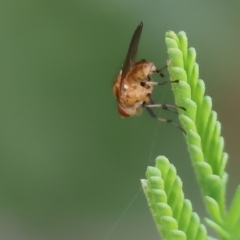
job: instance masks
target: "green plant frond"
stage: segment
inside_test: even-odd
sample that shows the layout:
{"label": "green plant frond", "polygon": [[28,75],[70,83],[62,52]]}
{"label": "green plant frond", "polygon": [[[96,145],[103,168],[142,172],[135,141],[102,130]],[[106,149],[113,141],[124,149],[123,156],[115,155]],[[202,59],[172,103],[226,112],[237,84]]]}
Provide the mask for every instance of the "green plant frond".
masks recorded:
{"label": "green plant frond", "polygon": [[186,133],[185,137],[190,155],[192,160],[192,164],[195,170],[200,187],[204,196],[205,203],[212,220],[206,219],[207,224],[213,228],[219,235],[222,240],[234,240],[240,238],[240,192],[239,187],[228,213],[225,206],[225,193],[228,176],[225,170],[228,158],[228,154],[224,152],[224,140],[221,134],[221,125],[217,118],[216,112],[212,110],[212,101],[210,97],[205,95],[205,85],[203,80],[199,79],[199,67],[196,61],[196,52],[194,48],[188,48],[188,43],[187,38],[184,32],[180,32],[177,34],[169,30],[166,34],[166,42],[169,57],[168,66],[171,81],[179,80],[178,84],[172,84],[172,88],[174,93],[176,105],[184,107],[187,111],[179,110],[179,118],[182,126]]}
{"label": "green plant frond", "polygon": [[221,239],[232,239],[229,233],[223,229],[220,225],[217,224],[213,221],[207,218],[205,220],[208,225],[212,227],[211,228],[215,230],[221,237]]}
{"label": "green plant frond", "polygon": [[184,195],[182,189],[182,183],[181,179],[177,175],[175,167],[169,163],[168,159],[162,156],[161,156],[156,159],[156,163],[155,167],[148,167],[146,174],[147,179],[141,180],[143,189],[148,201],[148,203],[157,226],[157,228],[160,233],[165,240],[175,239],[178,240],[186,239],[203,240],[207,239],[207,233],[205,227],[200,222],[198,215],[192,211],[192,206],[189,200],[184,199]]}
{"label": "green plant frond", "polygon": [[232,201],[232,203],[228,214],[226,220],[226,224],[228,229],[234,231],[240,231],[240,186],[238,186],[237,191],[236,189],[235,195]]}

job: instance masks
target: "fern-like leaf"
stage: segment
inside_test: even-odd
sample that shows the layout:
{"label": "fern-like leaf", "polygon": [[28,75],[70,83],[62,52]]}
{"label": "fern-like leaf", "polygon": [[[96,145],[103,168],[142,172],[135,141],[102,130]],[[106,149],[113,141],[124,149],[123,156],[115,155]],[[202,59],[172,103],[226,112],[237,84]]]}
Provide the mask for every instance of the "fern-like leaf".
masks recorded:
{"label": "fern-like leaf", "polygon": [[225,192],[228,176],[225,171],[225,167],[229,156],[224,151],[224,140],[221,134],[221,125],[217,119],[217,114],[212,109],[212,102],[210,97],[204,95],[205,91],[205,84],[199,77],[199,67],[196,61],[196,52],[194,48],[188,48],[187,38],[184,32],[180,32],[177,36],[174,32],[170,31],[166,33],[166,42],[169,56],[168,67],[171,80],[180,80],[179,84],[172,84],[172,88],[175,96],[176,105],[186,108],[186,111],[179,111],[179,117],[182,125],[186,133],[186,140],[188,148],[197,177],[200,186],[203,194],[206,206],[212,219],[206,219],[206,223],[214,229],[222,240],[237,240],[240,236],[240,187],[237,191],[229,212],[227,212],[225,205]]}
{"label": "fern-like leaf", "polygon": [[198,215],[192,211],[192,206],[190,200],[184,199],[184,195],[182,189],[182,183],[181,179],[177,175],[175,167],[169,163],[168,159],[162,156],[161,156],[156,159],[156,167],[148,167],[146,175],[148,180],[143,179],[141,182],[150,208],[158,229],[163,239],[168,240],[183,240],[187,239],[198,240],[203,240],[207,239],[207,233],[205,227],[200,222]]}

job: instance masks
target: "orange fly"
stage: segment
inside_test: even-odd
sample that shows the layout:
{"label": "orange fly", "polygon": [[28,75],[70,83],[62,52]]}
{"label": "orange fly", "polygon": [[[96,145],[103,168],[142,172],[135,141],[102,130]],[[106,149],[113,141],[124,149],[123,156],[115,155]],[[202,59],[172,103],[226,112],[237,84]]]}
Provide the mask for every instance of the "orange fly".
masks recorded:
{"label": "orange fly", "polygon": [[149,113],[160,121],[172,123],[182,129],[181,127],[170,120],[169,119],[159,118],[156,115],[152,110],[152,108],[160,108],[176,112],[174,109],[179,108],[185,110],[184,108],[173,105],[165,104],[155,104],[151,96],[153,89],[153,85],[162,85],[168,83],[176,83],[180,81],[176,80],[174,81],[160,82],[153,82],[151,76],[153,73],[157,73],[163,76],[160,69],[159,71],[154,64],[144,59],[137,62],[135,60],[137,52],[139,42],[143,26],[143,21],[137,27],[132,37],[129,47],[122,69],[118,75],[114,83],[113,88],[114,95],[116,96],[118,103],[118,111],[120,115],[124,117],[128,117],[141,114],[143,107],[147,109]]}

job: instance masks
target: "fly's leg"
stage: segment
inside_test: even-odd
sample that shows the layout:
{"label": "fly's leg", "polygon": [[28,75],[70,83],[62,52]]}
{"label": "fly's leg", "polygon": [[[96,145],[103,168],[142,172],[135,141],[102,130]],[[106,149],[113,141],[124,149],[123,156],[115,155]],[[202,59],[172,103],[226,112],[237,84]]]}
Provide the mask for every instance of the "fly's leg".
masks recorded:
{"label": "fly's leg", "polygon": [[149,97],[151,104],[144,104],[143,106],[147,108],[162,108],[164,110],[168,110],[175,113],[179,113],[175,110],[177,109],[181,109],[185,111],[187,110],[183,107],[175,105],[167,104],[152,104],[153,100],[152,99],[151,101],[152,97]]}
{"label": "fly's leg", "polygon": [[154,100],[153,99],[151,94],[149,93],[148,95],[149,101],[151,104],[144,103],[143,106],[147,108],[162,108],[164,110],[168,110],[175,113],[179,113],[176,110],[177,108],[185,111],[187,110],[183,107],[175,105],[167,104],[155,104]]}
{"label": "fly's leg", "polygon": [[157,85],[164,85],[170,83],[179,83],[179,80],[168,81],[158,82],[153,81],[151,75],[148,75],[147,80],[148,81],[141,82],[141,86],[143,86],[143,87],[147,85],[154,85],[152,86]]}
{"label": "fly's leg", "polygon": [[[150,93],[147,95],[149,99],[149,101],[151,104],[155,104],[155,103],[152,97],[151,93]],[[143,105],[144,106],[146,103],[143,104]]]}
{"label": "fly's leg", "polygon": [[151,75],[148,75],[147,80],[148,81],[144,81],[140,83],[142,87],[146,87],[148,85],[154,85],[152,86],[159,85],[164,85],[170,83],[179,83],[179,80],[170,81],[156,82],[153,81]]}
{"label": "fly's leg", "polygon": [[171,112],[171,108],[170,107],[180,108],[184,110],[186,110],[182,107],[174,106],[175,105],[163,104],[148,104],[144,103],[143,105],[151,116],[155,118],[159,121],[167,123],[170,123],[177,127],[185,134],[186,134],[185,130],[178,124],[169,119],[161,118],[157,117],[157,116],[152,109],[154,107],[159,107],[165,110],[170,110]]}
{"label": "fly's leg", "polygon": [[144,84],[147,85],[156,85],[154,86],[159,85],[164,85],[170,83],[179,83],[179,80],[174,80],[172,81],[155,82],[153,81],[143,82],[140,84],[143,85],[141,84],[144,83],[143,86]]}

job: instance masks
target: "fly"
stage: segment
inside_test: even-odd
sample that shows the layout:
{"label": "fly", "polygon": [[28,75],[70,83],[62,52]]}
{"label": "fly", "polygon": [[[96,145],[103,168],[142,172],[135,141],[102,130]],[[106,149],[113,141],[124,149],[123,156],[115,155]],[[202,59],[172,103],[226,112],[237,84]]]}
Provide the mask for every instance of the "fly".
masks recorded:
{"label": "fly", "polygon": [[153,89],[154,85],[163,85],[167,83],[178,83],[180,80],[161,82],[154,82],[151,77],[152,73],[157,73],[162,76],[164,75],[160,72],[167,67],[166,66],[162,69],[158,70],[153,63],[148,61],[144,59],[137,62],[135,60],[142,31],[143,27],[143,21],[137,27],[133,34],[129,47],[122,69],[119,73],[114,83],[113,87],[113,91],[116,98],[117,98],[118,104],[117,108],[120,115],[124,117],[128,117],[141,114],[143,108],[145,108],[150,114],[152,116],[160,121],[174,124],[175,125],[184,131],[180,126],[169,119],[159,118],[157,116],[151,108],[160,108],[172,111],[177,113],[176,109],[179,108],[185,110],[183,107],[167,104],[155,104],[151,96]]}

